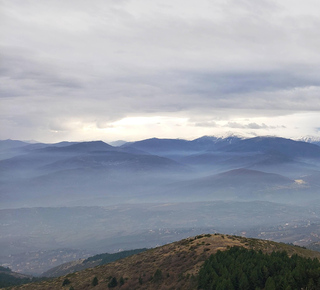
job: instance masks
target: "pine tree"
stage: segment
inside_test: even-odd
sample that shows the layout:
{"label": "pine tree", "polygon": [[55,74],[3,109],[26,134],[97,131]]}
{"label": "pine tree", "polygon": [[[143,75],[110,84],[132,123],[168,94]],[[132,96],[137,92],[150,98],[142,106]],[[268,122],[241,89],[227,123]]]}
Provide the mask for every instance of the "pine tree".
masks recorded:
{"label": "pine tree", "polygon": [[269,277],[266,282],[265,286],[265,290],[276,290],[276,288],[274,280],[272,277]]}
{"label": "pine tree", "polygon": [[121,277],[119,281],[120,286],[124,285],[125,282],[123,277]]}
{"label": "pine tree", "polygon": [[108,285],[109,288],[113,288],[117,286],[118,284],[117,279],[114,277],[113,277],[108,284]]}
{"label": "pine tree", "polygon": [[95,286],[98,285],[98,278],[95,276],[93,279],[91,284],[93,285],[91,286]]}

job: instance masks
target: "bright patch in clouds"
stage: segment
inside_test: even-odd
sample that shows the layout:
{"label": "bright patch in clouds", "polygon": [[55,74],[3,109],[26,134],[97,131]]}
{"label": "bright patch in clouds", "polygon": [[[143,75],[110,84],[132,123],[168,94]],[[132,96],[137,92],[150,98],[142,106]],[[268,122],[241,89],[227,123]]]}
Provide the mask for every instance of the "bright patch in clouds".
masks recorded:
{"label": "bright patch in clouds", "polygon": [[[207,121],[202,123],[191,121],[190,119],[181,117],[156,116],[146,117],[128,117],[114,122],[106,123],[102,126],[98,126],[95,122],[84,124],[80,127],[87,140],[104,139],[106,142],[120,139],[125,135],[128,141],[150,138],[150,136],[156,136],[160,138],[173,138],[194,139],[204,135],[227,136],[228,134],[235,133],[247,137],[252,137],[261,135],[282,136],[288,138],[301,137],[305,135],[317,135],[316,129],[311,129],[314,122],[317,122],[318,114],[314,113],[302,113],[288,116],[284,116],[269,118],[260,117],[254,118],[236,118],[228,121],[224,120]],[[299,136],[296,131],[304,133]]]}
{"label": "bright patch in clouds", "polygon": [[185,137],[186,134],[187,118],[168,117],[160,116],[153,116],[151,117],[131,117],[125,118],[115,122],[111,123],[111,128],[105,129],[106,133],[119,136],[119,138],[124,135],[128,136],[128,140],[132,141],[136,139],[138,135],[142,139],[146,138],[150,138],[150,136],[160,136],[164,138],[174,138],[181,137]]}

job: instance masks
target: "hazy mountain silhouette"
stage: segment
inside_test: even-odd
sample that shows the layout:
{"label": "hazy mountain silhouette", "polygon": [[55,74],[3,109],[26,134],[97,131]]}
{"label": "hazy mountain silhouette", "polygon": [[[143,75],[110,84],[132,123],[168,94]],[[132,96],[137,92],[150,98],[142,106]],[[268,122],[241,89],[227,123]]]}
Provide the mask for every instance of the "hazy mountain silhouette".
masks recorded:
{"label": "hazy mountain silhouette", "polygon": [[276,137],[256,137],[254,138],[241,140],[236,144],[232,144],[224,148],[223,151],[228,152],[244,152],[242,153],[251,152],[267,152],[271,151],[274,152],[276,151],[286,156],[291,157],[298,157],[315,158],[320,159],[320,149],[317,145],[300,141],[296,141],[289,139],[282,138]]}
{"label": "hazy mountain silhouette", "polygon": [[0,140],[0,151],[4,150],[17,148],[29,145],[28,143],[22,141],[16,140],[6,139],[8,140]]}
{"label": "hazy mountain silhouette", "polygon": [[197,152],[204,152],[210,150],[217,150],[227,145],[235,144],[242,139],[236,136],[232,136],[225,138],[219,138],[212,136],[204,136],[191,141],[180,139],[163,139],[153,138],[140,141],[127,143],[121,146],[121,148],[127,148],[129,147],[138,149],[154,154],[171,154],[175,153],[179,155],[178,153],[183,154],[191,154]]}
{"label": "hazy mountain silhouette", "polygon": [[[263,198],[275,192],[286,192],[290,190],[312,191],[310,198],[314,196],[316,181],[307,182],[309,188],[296,186],[292,190],[292,185],[289,180],[279,179],[280,174],[283,178],[300,179],[302,175],[308,175],[319,172],[320,148],[314,144],[273,137],[260,137],[248,139],[243,139],[233,136],[226,138],[218,138],[205,136],[191,141],[176,139],[160,139],[154,138],[126,144],[120,147],[115,147],[101,141],[68,143],[62,142],[50,145],[40,144],[29,144],[35,148],[17,156],[0,161],[1,184],[0,189],[4,192],[7,199],[19,201],[37,197],[37,201],[54,200],[54,196],[58,194],[61,201],[65,199],[69,203],[73,200],[77,202],[91,198],[92,202],[98,197],[105,196],[105,202],[109,196],[113,196],[112,203],[127,199],[136,201],[142,200],[148,192],[148,201],[174,197],[178,201],[186,196],[194,200],[226,198]],[[177,182],[181,182],[181,189],[175,188],[171,195],[167,189],[168,185]],[[270,174],[279,174],[278,179]],[[257,170],[263,172],[258,175]],[[183,189],[187,194],[183,195]],[[193,180],[200,178],[197,182]]]}
{"label": "hazy mountain silhouette", "polygon": [[[203,200],[217,200],[226,199],[230,200],[235,199],[260,200],[280,200],[277,198],[281,198],[286,199],[288,191],[292,190],[296,185],[295,181],[281,175],[272,173],[267,173],[255,170],[240,168],[221,173],[183,182],[174,183],[168,187],[167,194],[177,199],[175,200],[183,199],[196,201]],[[281,195],[284,194],[284,198]]]}
{"label": "hazy mountain silhouette", "polygon": [[66,153],[64,152],[78,153],[100,151],[114,151],[117,149],[116,148],[102,141],[92,141],[90,142],[83,142],[65,146],[49,146],[42,149],[41,150],[41,151],[46,152],[50,152],[57,153],[61,152]]}
{"label": "hazy mountain silhouette", "polygon": [[155,154],[160,153],[176,151],[189,151],[193,150],[193,148],[189,141],[180,139],[166,139],[150,138],[152,139],[148,139],[130,143],[126,143],[119,148],[128,148],[128,147],[137,149],[145,151],[151,153]]}

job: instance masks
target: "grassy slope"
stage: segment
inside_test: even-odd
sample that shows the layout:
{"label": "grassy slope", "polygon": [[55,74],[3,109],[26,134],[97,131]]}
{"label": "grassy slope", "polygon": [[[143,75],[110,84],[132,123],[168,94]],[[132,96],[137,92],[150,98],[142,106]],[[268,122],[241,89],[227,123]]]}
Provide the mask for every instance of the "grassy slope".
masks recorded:
{"label": "grassy slope", "polygon": [[112,262],[147,250],[146,248],[142,249],[139,249],[123,251],[118,253],[114,253],[112,254],[106,253],[93,256],[86,259],[82,259],[65,263],[51,269],[47,271],[42,274],[43,277],[57,277],[62,276],[79,271],[89,268],[92,268],[101,265],[107,264]]}
{"label": "grassy slope", "polygon": [[[109,289],[107,285],[111,276],[116,277],[119,282],[121,276],[125,279],[125,284],[111,289],[196,289],[197,282],[196,278],[199,268],[207,258],[218,250],[225,250],[229,247],[238,246],[260,250],[267,253],[285,250],[291,255],[296,253],[304,257],[316,258],[320,259],[320,253],[305,249],[284,244],[268,241],[216,234],[217,235],[203,235],[173,243],[160,247],[105,265],[86,270],[40,283],[29,284],[11,288],[12,289],[68,289],[72,286],[75,290],[80,289]],[[158,268],[162,271],[162,276],[155,281],[153,277]],[[95,275],[100,283],[96,286],[92,286],[91,283]],[[67,277],[72,283],[62,288],[62,283]]]}

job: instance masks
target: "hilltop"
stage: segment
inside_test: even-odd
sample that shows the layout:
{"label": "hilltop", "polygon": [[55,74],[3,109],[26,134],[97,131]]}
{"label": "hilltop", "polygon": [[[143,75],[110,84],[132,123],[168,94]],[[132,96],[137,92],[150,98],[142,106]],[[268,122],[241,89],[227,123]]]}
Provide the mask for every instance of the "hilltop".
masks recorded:
{"label": "hilltop", "polygon": [[264,253],[271,253],[274,251],[286,251],[289,256],[296,254],[302,257],[320,259],[320,253],[309,250],[303,248],[275,242],[228,235],[216,234],[203,234],[146,251],[106,265],[95,267],[47,281],[19,286],[10,289],[76,289],[111,289],[197,289],[197,276],[200,268],[203,264],[205,260],[209,258],[211,254],[215,254],[218,250],[223,251],[235,246],[256,250],[260,250]]}

